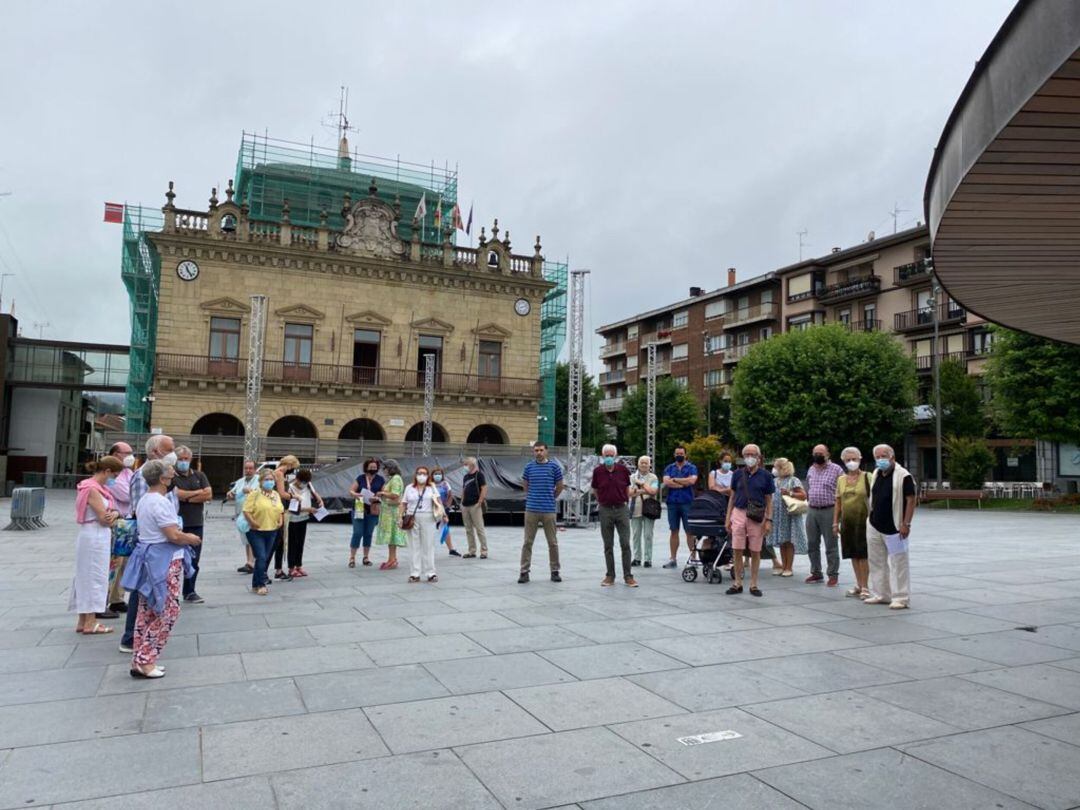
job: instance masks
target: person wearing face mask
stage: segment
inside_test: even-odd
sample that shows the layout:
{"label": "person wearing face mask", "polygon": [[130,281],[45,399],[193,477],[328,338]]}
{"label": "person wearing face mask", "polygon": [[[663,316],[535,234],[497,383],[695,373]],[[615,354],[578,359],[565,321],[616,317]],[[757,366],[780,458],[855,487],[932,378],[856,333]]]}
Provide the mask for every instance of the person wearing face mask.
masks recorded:
{"label": "person wearing face mask", "polygon": [[867,519],[869,515],[868,504],[870,496],[870,474],[861,470],[861,452],[855,447],[846,447],[840,455],[846,473],[838,481],[833,523],[833,531],[839,534],[842,557],[851,561],[856,584],[845,592],[845,596],[866,599],[870,597],[867,540]]}
{"label": "person wearing face mask", "polygon": [[[180,504],[179,515],[185,532],[196,535],[201,539],[204,537],[204,504],[212,499],[212,490],[206,475],[200,470],[192,468],[192,451],[186,446],[181,445],[175,449],[177,459],[175,467],[174,490]],[[195,589],[201,554],[202,544],[194,546],[192,550],[192,568],[194,572],[190,577],[185,577],[183,584],[183,600],[193,604],[199,604],[204,602]]]}
{"label": "person wearing face mask", "polygon": [[[435,486],[444,509],[448,516],[453,503],[453,495],[450,485],[445,479],[445,471],[440,467],[434,467],[431,471],[431,481]],[[438,539],[446,544],[449,556],[461,557],[461,553],[454,549],[449,528],[449,518],[436,526]]]}
{"label": "person wearing face mask", "polygon": [[[802,501],[806,501],[806,493],[800,480],[795,474],[794,466],[790,460],[781,457],[774,460],[772,472],[775,486],[778,490],[773,500],[772,519],[772,529],[765,546],[780,551],[780,561],[773,557],[774,565],[773,576],[792,576],[793,562],[796,554],[804,554],[807,550],[807,545],[803,515],[794,515],[789,512],[782,496],[786,496]],[[771,551],[764,556],[772,556]]]}
{"label": "person wearing face mask", "polygon": [[468,551],[463,558],[476,558],[477,542],[479,538],[480,559],[486,559],[488,555],[486,532],[484,520],[484,511],[487,495],[486,477],[479,467],[476,457],[468,457],[463,460],[467,469],[462,482],[461,513],[468,543]]}
{"label": "person wearing face mask", "polygon": [[643,565],[647,568],[651,567],[655,518],[645,516],[644,504],[646,500],[655,501],[659,491],[659,480],[651,470],[651,460],[647,455],[638,458],[637,468],[630,478],[631,518],[631,528],[633,555],[630,566]]}
{"label": "person wearing face mask", "polygon": [[[296,456],[291,454],[282,456],[274,470],[275,488],[283,505],[287,507],[292,497],[289,492],[289,488],[293,482],[300,463]],[[292,576],[284,571],[283,566],[288,538],[289,522],[283,521],[274,544],[273,551],[275,571],[274,578],[288,581],[292,581]]]}
{"label": "person wearing face mask", "polygon": [[363,465],[363,471],[355,480],[350,488],[350,493],[354,500],[354,507],[348,568],[356,568],[356,554],[362,543],[363,551],[362,562],[363,566],[371,566],[370,551],[375,530],[379,522],[380,503],[377,497],[369,497],[370,503],[365,503],[361,494],[366,490],[376,496],[382,491],[386,483],[385,479],[379,474],[379,461],[375,458],[368,458]]}
{"label": "person wearing face mask", "polygon": [[874,449],[875,468],[870,481],[869,515],[867,523],[867,545],[872,596],[864,600],[864,604],[888,604],[892,610],[909,608],[910,592],[908,542],[916,500],[916,487],[911,473],[896,463],[894,450],[888,444],[879,444]]}
{"label": "person wearing face mask", "polygon": [[710,473],[709,480],[709,490],[717,492],[727,497],[730,497],[731,491],[731,482],[733,474],[733,455],[729,452],[725,451],[720,456],[717,467]]}
{"label": "person wearing face mask", "polygon": [[806,517],[806,530],[808,542],[808,553],[811,571],[805,582],[816,583],[824,580],[821,561],[821,543],[825,545],[828,578],[827,585],[834,588],[838,583],[839,565],[839,552],[837,535],[833,528],[833,512],[836,501],[837,481],[844,472],[842,468],[830,460],[828,448],[822,443],[813,448],[813,463],[807,471],[807,488],[809,507]]}
{"label": "person wearing face mask", "polygon": [[111,491],[115,478],[124,468],[120,460],[113,456],[105,456],[96,462],[89,462],[85,469],[92,475],[78,483],[75,512],[79,530],[75,545],[75,572],[70,590],[68,610],[78,614],[76,633],[90,635],[113,633],[113,629],[96,622],[97,614],[105,612],[109,587],[109,562],[112,540],[111,530],[120,516]]}
{"label": "person wearing face mask", "polygon": [[614,552],[614,535],[618,530],[622,561],[622,573],[626,586],[639,587],[631,571],[630,524],[628,503],[631,486],[629,472],[623,464],[616,459],[617,449],[614,444],[605,444],[601,451],[601,463],[593,470],[591,484],[593,495],[599,504],[600,531],[603,542],[606,567],[606,573],[601,585],[607,588],[615,584]]}
{"label": "person wearing face mask", "polygon": [[[124,442],[118,442],[109,449],[108,454],[120,460],[123,468],[117,475],[110,490],[117,510],[121,517],[127,519],[133,516],[131,501],[131,486],[136,460],[131,446]],[[124,593],[120,583],[128,557],[112,554],[110,558],[108,610],[101,618],[115,618],[117,614],[126,612],[127,608]],[[118,530],[115,526],[113,532],[114,547]]]}
{"label": "person wearing face mask", "polygon": [[[255,460],[245,460],[243,467],[243,476],[234,482],[227,495],[227,500],[233,501],[235,508],[235,517],[239,517],[242,513],[244,502],[247,496],[257,489],[259,484]],[[246,557],[246,563],[237,568],[237,572],[243,574],[252,574],[254,566],[254,555],[248,540],[246,531],[241,531],[238,525],[238,531]]]}
{"label": "person wearing face mask", "polygon": [[743,593],[743,551],[749,547],[751,554],[751,572],[749,593],[757,598],[763,595],[758,586],[758,576],[761,552],[765,537],[772,529],[772,502],[775,491],[775,483],[772,475],[761,468],[762,453],[756,444],[747,444],[742,451],[744,467],[736,471],[732,480],[732,496],[729,500],[726,518],[726,530],[731,541],[734,554],[734,583],[725,593],[731,595]]}
{"label": "person wearing face mask", "polygon": [[397,552],[398,548],[407,545],[408,539],[406,534],[399,526],[400,503],[404,487],[400,466],[395,459],[386,459],[383,463],[387,481],[382,491],[378,529],[375,542],[379,545],[388,545],[388,559],[380,564],[379,570],[392,570],[398,568]]}
{"label": "person wearing face mask", "polygon": [[663,476],[663,484],[666,491],[667,514],[670,533],[669,543],[670,549],[670,560],[662,566],[666,569],[677,568],[677,554],[679,546],[679,529],[680,521],[685,534],[690,555],[694,553],[695,539],[690,531],[688,522],[690,507],[694,497],[693,490],[698,478],[698,471],[695,465],[687,460],[686,449],[680,445],[675,448],[674,461],[665,468]]}
{"label": "person wearing face mask", "polygon": [[260,596],[268,593],[267,587],[270,583],[268,572],[271,554],[278,538],[280,528],[284,519],[284,507],[276,488],[277,483],[273,470],[265,469],[259,473],[259,487],[244,499],[243,514],[247,520],[250,528],[248,536],[255,560],[252,578],[252,591]]}
{"label": "person wearing face mask", "polygon": [[307,530],[311,515],[324,506],[324,501],[312,485],[311,469],[299,469],[289,489],[291,499],[287,517],[290,525],[287,560],[291,577],[296,578],[309,576],[303,566],[303,555]]}
{"label": "person wearing face mask", "polygon": [[411,583],[419,583],[424,576],[430,584],[439,581],[435,569],[435,528],[437,523],[447,518],[440,500],[437,489],[430,479],[430,469],[422,465],[415,469],[412,482],[405,488],[402,499],[401,518],[412,516],[411,528],[404,529],[408,521],[402,521],[402,528],[408,532],[411,555],[411,574],[407,580]]}

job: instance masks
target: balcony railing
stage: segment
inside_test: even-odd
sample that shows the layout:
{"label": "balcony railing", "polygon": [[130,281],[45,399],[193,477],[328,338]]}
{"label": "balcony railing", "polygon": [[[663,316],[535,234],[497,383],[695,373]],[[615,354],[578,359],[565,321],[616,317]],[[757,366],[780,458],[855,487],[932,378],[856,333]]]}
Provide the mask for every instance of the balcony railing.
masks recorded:
{"label": "balcony railing", "polygon": [[623,397],[614,397],[600,400],[599,405],[600,412],[609,413],[620,411],[623,404]]}
{"label": "balcony railing", "polygon": [[745,356],[748,352],[758,341],[754,341],[749,343],[732,346],[724,349],[723,363],[728,364],[737,362]]}
{"label": "balcony railing", "polygon": [[[910,331],[919,329],[932,328],[934,321],[934,308],[927,306],[899,313],[894,316],[894,329],[899,332]],[[955,323],[964,319],[966,311],[952,302],[938,306],[938,325],[946,325]]]}
{"label": "balcony railing", "polygon": [[616,370],[612,371],[599,373],[599,384],[605,385],[625,382],[625,370]]}
{"label": "balcony railing", "polygon": [[779,304],[770,302],[731,311],[725,316],[725,329],[729,329],[755,321],[769,319],[778,319],[780,310]]}
{"label": "balcony railing", "polygon": [[[930,372],[933,367],[933,359],[934,355],[927,355],[915,357],[917,370],[920,372]],[[940,362],[953,361],[964,362],[967,356],[966,352],[959,352],[940,353],[938,356]]]}
{"label": "balcony railing", "polygon": [[[423,391],[425,372],[416,370],[321,364],[289,363],[277,360],[265,360],[263,364],[263,383],[278,383]],[[539,397],[539,381],[535,379],[484,376],[439,371],[436,375],[435,388],[438,393],[525,397],[534,398]],[[243,358],[225,360],[196,355],[158,354],[155,360],[158,377],[178,377],[182,379],[208,379],[238,381],[246,379],[247,360]]]}
{"label": "balcony railing", "polygon": [[837,303],[844,300],[869,295],[877,294],[880,290],[881,277],[871,276],[826,286],[819,291],[817,298],[822,303]]}
{"label": "balcony railing", "polygon": [[854,332],[872,332],[881,331],[883,321],[875,319],[876,320],[869,320],[849,321],[844,324],[849,331]]}
{"label": "balcony railing", "polygon": [[603,358],[626,353],[626,343],[609,343],[601,347],[600,352],[600,357]]}
{"label": "balcony railing", "polygon": [[914,262],[898,266],[894,268],[894,284],[898,286],[903,286],[915,283],[929,279],[932,275],[932,265],[927,259],[922,259]]}

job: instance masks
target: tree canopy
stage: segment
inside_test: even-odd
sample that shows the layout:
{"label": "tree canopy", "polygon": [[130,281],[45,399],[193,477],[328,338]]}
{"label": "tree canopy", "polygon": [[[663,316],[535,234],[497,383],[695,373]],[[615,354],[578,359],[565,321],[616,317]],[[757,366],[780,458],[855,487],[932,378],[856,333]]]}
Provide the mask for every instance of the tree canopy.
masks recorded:
{"label": "tree canopy", "polygon": [[[941,363],[939,371],[942,412],[942,435],[974,438],[984,436],[988,426],[986,410],[976,381],[967,371],[965,364],[957,360],[947,359]],[[931,391],[930,402],[931,410],[933,409],[934,399]]]}
{"label": "tree canopy", "polygon": [[782,334],[755,345],[737,365],[732,390],[733,428],[740,443],[753,442],[760,445],[766,456],[784,456],[797,462],[808,458],[815,443],[825,443],[836,457],[844,446],[855,445],[867,456],[876,443],[890,443],[897,446],[912,423],[917,379],[913,362],[896,340],[881,332],[852,332],[838,324]]}
{"label": "tree canopy", "polygon": [[[602,444],[608,440],[603,417],[599,409],[600,392],[591,375],[583,374],[582,389],[582,448],[598,451]],[[568,413],[569,363],[558,363],[556,369],[555,410],[555,421],[554,444],[561,447],[567,445]]]}
{"label": "tree canopy", "polygon": [[[678,385],[670,377],[658,377],[656,384],[656,452],[659,459],[653,459],[654,467],[662,467],[661,461],[671,456],[676,442],[688,442],[695,436],[701,423],[701,408],[692,393]],[[646,447],[646,385],[643,380],[634,392],[625,396],[618,420],[619,452],[636,455],[644,454]]]}
{"label": "tree canopy", "polygon": [[1010,435],[1064,442],[1080,442],[1080,346],[1059,343],[1025,333],[996,328],[987,370],[987,380],[991,387],[993,411],[1003,430]]}

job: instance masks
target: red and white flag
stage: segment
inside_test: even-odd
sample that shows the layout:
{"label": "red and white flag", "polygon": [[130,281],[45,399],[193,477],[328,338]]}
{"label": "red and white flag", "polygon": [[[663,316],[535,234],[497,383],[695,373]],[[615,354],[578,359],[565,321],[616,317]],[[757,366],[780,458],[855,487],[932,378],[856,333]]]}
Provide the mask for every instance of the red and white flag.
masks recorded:
{"label": "red and white flag", "polygon": [[462,220],[461,213],[459,206],[455,204],[451,213],[451,224],[453,229],[463,231],[466,229]]}
{"label": "red and white flag", "polygon": [[414,218],[420,222],[421,227],[423,227],[423,222],[427,214],[426,197],[426,192],[423,192],[420,200],[415,211]]}
{"label": "red and white flag", "polygon": [[104,222],[119,223],[123,223],[124,208],[124,204],[106,202],[104,209]]}

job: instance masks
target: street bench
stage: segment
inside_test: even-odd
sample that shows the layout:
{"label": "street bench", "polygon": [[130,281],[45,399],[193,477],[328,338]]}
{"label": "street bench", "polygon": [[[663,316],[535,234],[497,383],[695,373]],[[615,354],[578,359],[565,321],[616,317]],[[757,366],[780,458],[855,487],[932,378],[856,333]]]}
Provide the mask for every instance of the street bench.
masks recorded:
{"label": "street bench", "polygon": [[988,496],[985,490],[975,490],[944,489],[940,490],[927,490],[923,492],[920,498],[920,502],[925,503],[933,501],[945,501],[947,510],[949,507],[949,501],[956,500],[977,501],[979,510],[981,507],[981,501],[987,498]]}

